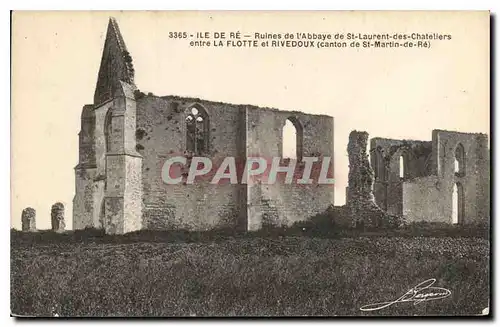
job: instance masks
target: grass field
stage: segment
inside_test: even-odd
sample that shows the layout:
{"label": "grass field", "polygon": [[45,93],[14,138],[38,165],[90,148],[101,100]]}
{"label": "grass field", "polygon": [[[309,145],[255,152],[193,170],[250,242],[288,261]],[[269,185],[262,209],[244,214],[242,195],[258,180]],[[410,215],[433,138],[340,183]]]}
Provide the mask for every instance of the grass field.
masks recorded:
{"label": "grass field", "polygon": [[[84,237],[75,233],[56,235],[49,232],[33,233],[11,232],[11,312],[18,315],[51,316],[55,312],[60,316],[248,316],[289,315],[293,316],[408,315],[476,315],[489,305],[489,248],[488,233],[473,233],[456,229],[447,234],[442,230],[408,231],[377,233],[350,233],[325,236],[266,234],[234,235],[218,236],[202,234],[137,234],[126,236]],[[430,278],[437,278],[435,286],[449,289],[452,294],[447,298],[419,303],[397,303],[380,311],[364,312],[359,309],[364,304],[395,300],[415,285]]]}

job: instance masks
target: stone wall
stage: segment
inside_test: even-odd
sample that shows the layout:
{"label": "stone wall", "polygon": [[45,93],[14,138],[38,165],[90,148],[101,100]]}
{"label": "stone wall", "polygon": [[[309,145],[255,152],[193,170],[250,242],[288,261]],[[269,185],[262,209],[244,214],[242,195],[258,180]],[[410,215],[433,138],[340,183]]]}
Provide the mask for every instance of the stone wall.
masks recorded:
{"label": "stone wall", "polygon": [[99,200],[104,196],[103,188],[99,189],[95,182],[96,176],[96,168],[86,168],[77,166],[75,169],[75,184],[76,192],[73,201],[73,229],[83,229],[89,227],[93,227],[100,228],[99,221],[96,217],[99,217],[97,213],[99,212]]}
{"label": "stone wall", "polygon": [[[432,150],[432,142],[409,140],[399,140],[383,138],[372,138],[370,142],[370,161],[374,171],[374,194],[377,205],[389,213],[400,216],[403,212],[402,200],[403,184],[406,181],[425,176],[429,176],[432,172],[433,153]],[[400,158],[403,157],[404,167],[403,177],[401,177],[400,170]]]}
{"label": "stone wall", "polygon": [[[489,185],[490,181],[488,139],[486,135],[482,134],[466,133],[438,130],[434,130],[432,134],[432,141],[412,141],[375,138],[371,140],[371,160],[378,172],[374,186],[374,193],[377,204],[389,213],[404,215],[408,221],[434,221],[452,223],[452,197],[454,185],[458,183],[463,191],[463,213],[460,223],[485,223],[489,222],[490,205]],[[463,171],[456,173],[455,168],[456,150],[460,147],[464,150]],[[400,155],[405,155],[405,175],[401,178],[399,174],[399,159]],[[386,162],[386,172],[380,169],[381,156]]]}
{"label": "stone wall", "polygon": [[212,174],[204,180],[197,179],[193,184],[182,183],[175,185],[165,184],[162,179],[162,167],[167,159],[177,156],[183,156],[186,148],[186,119],[192,107],[207,111],[209,118],[209,151],[205,155],[215,163],[220,163],[226,156],[232,156],[244,161],[245,147],[244,108],[196,99],[172,97],[158,97],[150,95],[138,99],[137,136],[138,151],[144,158],[142,169],[143,181],[143,227],[149,229],[173,229],[204,230],[212,228],[237,227],[243,224],[246,217],[246,194],[244,185],[232,185],[223,182],[220,186],[210,184]]}
{"label": "stone wall", "polygon": [[[334,151],[333,142],[333,135],[334,131],[333,118],[325,115],[312,115],[299,112],[253,107],[248,106],[247,111],[247,152],[249,157],[255,156],[264,157],[271,163],[273,157],[282,157],[283,128],[287,119],[293,122],[299,135],[297,139],[297,148],[299,148],[299,157],[318,157],[321,163],[322,157],[330,157],[328,177],[333,178],[333,155]],[[278,174],[278,182],[271,185],[266,184],[265,177],[263,183],[253,183],[248,185],[248,230],[258,229],[264,225],[290,225],[298,221],[305,220],[318,213],[324,212],[334,201],[334,184],[321,184],[302,185],[294,183],[288,184],[283,183],[284,175],[280,181]],[[302,175],[300,160],[298,160],[295,173],[299,179]],[[321,164],[319,163],[312,169],[317,172]],[[279,166],[287,166],[289,162],[282,162]]]}
{"label": "stone wall", "polygon": [[[106,149],[104,128],[106,116],[113,107],[114,101],[108,101],[98,106],[88,105],[84,106],[82,113],[82,125],[80,133],[81,136],[85,129],[93,131],[89,140],[85,143],[81,143],[84,139],[80,136],[79,152],[80,161],[75,168],[75,180],[76,192],[73,201],[73,229],[83,229],[88,227],[99,228],[103,228],[104,216],[104,201],[106,181]],[[86,126],[91,122],[95,123],[93,128]],[[84,120],[83,117],[89,117],[93,117],[92,120]],[[93,159],[90,161],[81,161],[88,157]],[[86,143],[93,145],[87,147]],[[86,154],[91,150],[92,154]]]}
{"label": "stone wall", "polygon": [[360,227],[396,227],[403,222],[397,216],[388,214],[375,203],[373,192],[374,173],[369,161],[367,150],[368,133],[363,131],[352,131],[349,136],[348,148],[347,149],[349,161],[349,167],[346,210],[350,217],[353,226]]}
{"label": "stone wall", "polygon": [[403,215],[407,218],[408,222],[426,221],[429,222],[442,222],[451,223],[451,214],[447,218],[445,202],[441,199],[442,193],[440,179],[436,176],[427,176],[403,183],[401,202]]}
{"label": "stone wall", "polygon": [[[488,140],[485,134],[464,133],[439,130],[433,131],[433,144],[435,144],[435,148],[437,163],[435,170],[440,181],[440,198],[443,203],[444,209],[444,215],[443,220],[451,221],[452,203],[452,192],[454,184],[458,183],[463,187],[464,193],[464,203],[465,207],[463,223],[488,223],[490,214],[490,201],[489,188],[490,178]],[[455,173],[455,151],[459,143],[465,151],[465,169],[464,174]]]}

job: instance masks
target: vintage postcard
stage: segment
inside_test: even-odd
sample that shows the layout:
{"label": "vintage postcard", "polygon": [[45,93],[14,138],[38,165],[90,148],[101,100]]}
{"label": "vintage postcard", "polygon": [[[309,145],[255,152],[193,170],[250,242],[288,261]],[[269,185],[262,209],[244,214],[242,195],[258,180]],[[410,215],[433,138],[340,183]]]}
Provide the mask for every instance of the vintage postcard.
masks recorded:
{"label": "vintage postcard", "polygon": [[11,296],[11,314],[16,317],[222,317],[490,316],[490,13],[486,11],[400,12],[269,11],[59,12],[16,11],[12,13]]}

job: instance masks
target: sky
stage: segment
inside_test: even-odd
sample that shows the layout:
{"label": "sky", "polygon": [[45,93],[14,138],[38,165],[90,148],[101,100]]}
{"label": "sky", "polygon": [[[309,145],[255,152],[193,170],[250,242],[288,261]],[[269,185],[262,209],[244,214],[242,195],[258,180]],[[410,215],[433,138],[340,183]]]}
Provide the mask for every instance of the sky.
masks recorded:
{"label": "sky", "polygon": [[[238,104],[248,104],[334,116],[335,205],[344,204],[348,170],[346,147],[350,130],[366,130],[371,137],[430,140],[433,129],[488,133],[490,124],[489,107],[489,18],[488,12],[415,12],[411,13],[353,12],[246,12],[15,12],[13,16],[12,37],[11,182],[11,226],[21,229],[21,209],[30,206],[37,210],[37,228],[50,229],[50,207],[58,200],[66,205],[66,225],[72,227],[72,200],[75,193],[74,168],[78,161],[78,136],[82,106],[92,102],[109,16],[116,17],[134,64],[136,84],[141,91],[162,95],[177,95]],[[361,48],[191,48],[187,40],[169,38],[169,32],[184,32],[191,33],[201,32],[282,33],[439,33],[452,35],[450,41],[432,41],[430,48],[365,49]]]}

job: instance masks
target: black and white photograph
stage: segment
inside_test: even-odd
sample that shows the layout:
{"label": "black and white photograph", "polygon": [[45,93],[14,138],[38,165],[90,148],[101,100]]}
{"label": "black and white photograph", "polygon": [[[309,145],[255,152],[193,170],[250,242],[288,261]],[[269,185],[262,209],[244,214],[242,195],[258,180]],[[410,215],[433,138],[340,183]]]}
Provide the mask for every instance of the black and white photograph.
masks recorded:
{"label": "black and white photograph", "polygon": [[11,138],[10,311],[14,318],[168,317],[486,317],[491,315],[491,223],[490,44],[492,17],[489,11],[12,11],[11,16]]}

